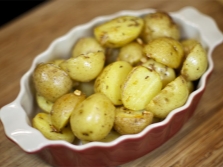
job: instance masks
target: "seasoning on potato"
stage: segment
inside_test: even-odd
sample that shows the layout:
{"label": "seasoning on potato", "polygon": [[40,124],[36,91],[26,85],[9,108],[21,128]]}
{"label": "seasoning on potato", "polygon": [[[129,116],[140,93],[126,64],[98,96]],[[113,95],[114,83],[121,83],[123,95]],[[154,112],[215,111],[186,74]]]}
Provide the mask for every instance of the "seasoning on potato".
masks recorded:
{"label": "seasoning on potato", "polygon": [[49,114],[40,112],[33,118],[32,123],[33,127],[39,130],[47,139],[54,140],[63,140],[68,142],[71,143],[74,141],[75,137],[73,133],[70,128],[71,127],[64,127],[60,132],[55,129],[55,128],[52,124],[50,119],[50,115]]}
{"label": "seasoning on potato", "polygon": [[162,37],[153,40],[147,44],[145,45],[144,50],[146,54],[148,57],[153,59],[158,62],[163,64],[171,68],[177,69],[181,64],[184,56],[183,47],[181,43],[173,38]]}
{"label": "seasoning on potato", "polygon": [[141,33],[141,36],[146,43],[147,43],[154,39],[162,37],[170,37],[176,40],[179,40],[180,38],[180,29],[179,27],[174,21],[168,13],[162,12],[156,12],[148,14],[142,17],[145,23],[144,27]]}
{"label": "seasoning on potato", "polygon": [[140,111],[136,111],[128,109],[122,106],[116,108],[116,113],[115,117],[114,128],[118,133],[122,135],[129,134],[136,134],[140,132],[146,127],[153,122],[153,113],[144,110]]}
{"label": "seasoning on potato", "polygon": [[162,87],[162,82],[160,77],[158,73],[153,70],[147,68],[143,66],[135,66],[130,72],[126,78],[123,84],[122,89],[122,96],[121,94],[123,105],[127,108],[133,110],[140,110],[144,109],[147,103],[155,96],[159,93]]}
{"label": "seasoning on potato", "polygon": [[76,109],[73,111],[71,116],[70,121],[71,128],[76,137],[80,139],[81,140],[93,141],[97,141],[101,140],[107,136],[113,127],[115,115],[115,107],[109,99],[104,94],[100,93],[96,93],[88,97],[78,105]]}
{"label": "seasoning on potato", "polygon": [[73,83],[72,79],[69,76],[66,72],[61,69],[56,65],[55,64],[41,63],[42,64],[38,64],[34,71],[33,76],[33,80],[35,88],[38,94],[42,96],[47,100],[53,102],[55,102],[58,98],[67,93],[72,89]]}
{"label": "seasoning on potato", "polygon": [[52,109],[50,113],[51,119],[51,121],[54,127],[59,131],[65,127],[68,123],[71,115],[73,111],[77,106],[80,103],[85,99],[85,95],[79,90],[75,90],[74,92],[70,93],[68,93],[62,96],[56,100],[52,107]]}
{"label": "seasoning on potato", "polygon": [[183,105],[186,101],[189,95],[189,90],[187,82],[182,76],[178,76],[178,77],[168,84],[167,83],[166,87],[159,92],[146,106],[145,109],[148,111],[152,112],[156,118],[157,117],[163,119],[173,110]]}
{"label": "seasoning on potato", "polygon": [[144,24],[144,21],[141,19],[143,18],[132,16],[120,16],[95,27],[94,30],[94,34],[96,38],[102,46],[110,48],[115,48],[123,46],[136,39],[139,35],[140,34]]}
{"label": "seasoning on potato", "polygon": [[100,75],[96,78],[95,82],[94,87],[95,92],[99,92],[104,94],[111,100],[114,105],[121,105],[122,103],[121,95],[122,93],[121,91],[122,85],[125,79],[129,73],[132,69],[132,67],[128,62],[122,61],[117,61],[110,64],[104,68]]}

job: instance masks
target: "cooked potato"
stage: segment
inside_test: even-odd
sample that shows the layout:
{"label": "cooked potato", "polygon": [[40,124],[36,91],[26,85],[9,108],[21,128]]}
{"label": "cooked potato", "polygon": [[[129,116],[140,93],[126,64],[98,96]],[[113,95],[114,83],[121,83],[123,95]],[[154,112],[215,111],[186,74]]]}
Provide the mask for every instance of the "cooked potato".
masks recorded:
{"label": "cooked potato", "polygon": [[73,133],[70,128],[71,127],[66,127],[59,132],[55,129],[51,123],[50,116],[49,114],[40,112],[33,118],[32,123],[33,127],[39,130],[47,139],[54,140],[63,140],[68,142],[71,143],[74,141],[75,137]]}
{"label": "cooked potato", "polygon": [[38,104],[39,108],[47,113],[51,113],[50,112],[54,103],[50,101],[49,101],[44,97],[40,95],[37,93],[36,96],[37,106]]}
{"label": "cooked potato", "polygon": [[202,46],[202,45],[198,43],[193,48],[188,54],[186,57],[185,61],[183,63],[180,74],[182,75],[189,81],[194,81],[200,78],[205,71],[206,71],[208,64],[207,55],[205,50]]}
{"label": "cooked potato", "polygon": [[78,105],[76,109],[73,111],[71,116],[70,121],[71,128],[76,137],[80,139],[80,140],[89,141],[97,141],[101,140],[107,136],[111,130],[113,126],[115,117],[115,108],[111,101],[103,94],[99,93],[96,93],[88,97]]}
{"label": "cooked potato", "polygon": [[187,56],[189,52],[190,54],[190,52],[199,42],[197,40],[193,39],[186,39],[182,41],[181,42],[183,46],[185,56],[186,54]]}
{"label": "cooked potato", "polygon": [[118,133],[122,135],[129,134],[136,134],[140,132],[146,127],[153,122],[153,115],[151,112],[145,111],[135,111],[127,109],[124,107],[117,107],[116,110],[114,126],[114,128]]}
{"label": "cooked potato", "polygon": [[156,61],[169,67],[172,68],[176,69],[177,68],[181,65],[183,58],[184,55],[183,48],[182,44],[178,41],[173,39],[174,38],[161,37],[163,38],[158,38],[153,40],[146,45],[145,44],[144,51],[148,57],[153,59]]}
{"label": "cooked potato", "polygon": [[140,66],[135,66],[130,72],[124,82],[122,88],[122,96],[121,94],[123,105],[127,108],[133,110],[141,110],[145,108],[146,104],[155,96],[161,91],[162,86],[162,82],[160,77],[158,73],[153,70],[147,69],[146,67]]}
{"label": "cooked potato", "polygon": [[161,90],[162,91],[158,94],[147,104],[145,109],[148,111],[152,112],[156,118],[157,117],[163,119],[173,110],[184,105],[187,100],[189,93],[187,82],[182,76],[178,76],[177,78],[168,84],[167,84],[165,88]]}
{"label": "cooked potato", "polygon": [[142,63],[142,67],[143,66],[147,68],[155,71],[160,75],[162,82],[163,87],[165,87],[168,83],[172,81],[176,78],[176,74],[174,70],[174,69],[171,68],[167,66],[157,62],[156,61],[152,59],[148,59],[146,62]]}
{"label": "cooked potato", "polygon": [[85,82],[80,82],[76,88],[82,91],[84,95],[85,94],[87,96],[89,96],[93,94],[94,92],[95,94],[94,90],[94,86],[95,80],[91,80],[93,81]]}
{"label": "cooked potato", "polygon": [[60,66],[64,71],[68,73],[68,74],[73,80],[83,82],[88,82],[96,78],[104,67],[105,60],[105,56],[103,52],[101,51],[97,52],[93,52],[75,57],[70,58],[61,63]]}
{"label": "cooked potato", "polygon": [[162,37],[170,37],[176,40],[179,40],[180,38],[180,30],[178,26],[173,20],[169,14],[164,12],[154,12],[156,13],[151,13],[144,16],[143,19],[145,23],[143,30],[141,35],[144,41],[148,43],[149,42],[154,39]]}
{"label": "cooked potato", "polygon": [[122,61],[117,61],[115,62],[110,64],[104,68],[100,75],[96,78],[95,82],[94,87],[95,92],[99,92],[104,94],[111,100],[114,105],[118,105],[122,104],[121,97],[121,88],[124,81],[130,71],[131,71],[132,67],[128,62]]}
{"label": "cooked potato", "polygon": [[50,113],[52,123],[55,128],[59,131],[65,127],[68,123],[71,115],[73,111],[77,106],[80,103],[85,99],[85,95],[79,90],[75,90],[73,93],[69,93],[62,96],[56,100],[54,104]]}
{"label": "cooked potato", "polygon": [[38,94],[42,96],[47,100],[53,102],[60,97],[70,91],[73,85],[73,81],[72,80],[66,72],[61,69],[56,65],[52,64],[42,63],[38,65],[37,66],[33,73],[33,80],[35,88]]}
{"label": "cooked potato", "polygon": [[139,17],[131,16],[120,16],[102,24],[95,27],[94,30],[94,35],[101,45],[107,47],[111,48],[115,48],[123,46],[131,42],[138,37],[142,29],[144,24],[143,20]]}
{"label": "cooked potato", "polygon": [[105,50],[98,42],[95,38],[91,37],[82,37],[84,38],[80,38],[74,46],[72,52],[72,57],[77,57],[83,54],[86,55],[89,53],[92,53],[100,51],[105,52]]}
{"label": "cooked potato", "polygon": [[133,66],[138,65],[141,61],[141,59],[145,57],[145,53],[143,52],[143,48],[139,43],[135,42],[132,42],[122,47],[121,48],[119,54],[117,58],[117,60],[121,61],[125,61],[130,63]]}

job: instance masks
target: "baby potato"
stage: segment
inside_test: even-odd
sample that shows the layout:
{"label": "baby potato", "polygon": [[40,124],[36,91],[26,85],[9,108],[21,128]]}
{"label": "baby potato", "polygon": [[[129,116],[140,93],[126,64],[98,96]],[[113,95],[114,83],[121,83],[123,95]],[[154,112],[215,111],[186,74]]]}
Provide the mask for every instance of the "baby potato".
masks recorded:
{"label": "baby potato", "polygon": [[71,128],[76,137],[80,139],[80,140],[89,141],[97,141],[101,140],[107,136],[111,130],[113,126],[115,117],[115,108],[111,101],[103,94],[99,93],[96,93],[88,97],[78,105],[76,109],[73,111],[71,116],[70,121]]}
{"label": "baby potato", "polygon": [[117,60],[121,61],[125,61],[130,63],[133,66],[138,65],[141,61],[142,58],[145,57],[145,53],[143,52],[143,48],[139,43],[135,42],[130,42],[132,43],[127,44],[124,46],[120,48],[120,50],[119,54],[117,58]]}
{"label": "baby potato", "polygon": [[69,92],[71,89],[73,85],[73,81],[72,80],[66,72],[61,69],[56,65],[54,64],[42,63],[38,65],[37,66],[33,73],[33,80],[35,88],[38,94],[44,97],[48,101],[55,102],[56,99]]}
{"label": "baby potato", "polygon": [[143,27],[144,23],[142,19],[143,18],[132,16],[120,16],[95,27],[94,30],[94,35],[101,45],[107,47],[111,48],[115,48],[123,46],[130,42],[131,42],[138,37]]}
{"label": "baby potato", "polygon": [[144,46],[144,51],[148,57],[153,59],[158,62],[163,64],[171,68],[177,69],[175,68],[177,68],[181,65],[182,61],[184,55],[183,48],[182,44],[178,41],[173,39],[174,38],[161,37],[163,38],[158,38],[153,40]]}
{"label": "baby potato", "polygon": [[98,42],[95,38],[91,37],[82,37],[84,38],[80,38],[74,46],[72,52],[72,57],[77,57],[83,54],[86,54],[100,51],[105,52],[105,50]]}
{"label": "baby potato", "polygon": [[188,39],[181,41],[184,51],[184,54],[187,55],[189,54],[187,53],[191,53],[190,52],[194,47],[195,46],[199,43],[197,40],[193,39]]}
{"label": "baby potato", "polygon": [[77,106],[80,103],[85,99],[85,95],[79,90],[75,90],[73,93],[69,93],[62,96],[56,100],[54,104],[50,113],[51,119],[51,121],[54,127],[59,131],[60,131],[68,124],[71,114],[73,111]]}
{"label": "baby potato", "polygon": [[66,60],[64,62],[60,64],[60,66],[64,71],[68,73],[68,74],[73,80],[81,82],[88,82],[96,78],[104,67],[105,60],[105,56],[103,52],[101,51],[97,52],[93,52],[86,54],[80,55],[77,57],[73,57]]}
{"label": "baby potato", "polygon": [[155,96],[146,106],[145,109],[148,111],[152,112],[156,118],[157,117],[163,119],[173,110],[185,104],[189,95],[189,91],[188,87],[187,82],[182,76],[178,76],[177,78],[168,84],[167,84],[165,88],[162,89],[160,93]]}
{"label": "baby potato", "polygon": [[160,77],[158,73],[153,70],[147,68],[143,66],[135,66],[130,72],[124,82],[122,88],[122,94],[121,94],[123,105],[127,108],[133,110],[141,110],[145,108],[145,107],[153,97],[157,95],[161,90],[162,86],[162,82]]}
{"label": "baby potato", "polygon": [[128,62],[122,61],[117,61],[113,63],[112,63],[105,67],[98,77],[97,77],[95,81],[94,88],[95,92],[99,92],[104,94],[111,100],[114,105],[118,105],[122,104],[121,97],[121,88],[124,81],[130,71],[131,71],[132,67]]}
{"label": "baby potato", "polygon": [[194,81],[200,78],[206,70],[208,65],[207,55],[205,50],[199,42],[198,44],[196,44],[186,57],[185,61],[184,61],[182,66],[181,71],[180,73],[189,81]]}
{"label": "baby potato", "polygon": [[146,62],[142,63],[142,66],[146,67],[152,70],[154,70],[160,75],[162,82],[163,87],[165,87],[169,82],[173,81],[176,77],[176,75],[174,69],[171,68],[167,66],[157,62],[156,61],[152,59],[148,59]]}
{"label": "baby potato", "polygon": [[71,127],[66,127],[61,130],[61,132],[59,132],[55,129],[51,123],[50,116],[49,114],[40,112],[33,118],[32,123],[33,127],[39,130],[47,139],[54,140],[63,140],[68,142],[71,143],[74,141],[75,137],[73,133],[70,128]]}
{"label": "baby potato", "polygon": [[147,111],[134,111],[126,108],[122,106],[123,107],[117,107],[115,111],[116,111],[115,117],[114,128],[118,133],[122,135],[129,134],[136,134],[140,132],[146,127],[153,122],[153,115],[151,112]]}
{"label": "baby potato", "polygon": [[54,103],[52,103],[52,102],[47,100],[46,98],[42,96],[37,93],[36,96],[37,105],[41,108],[40,109],[48,113],[50,113],[51,110]]}
{"label": "baby potato", "polygon": [[169,14],[164,12],[154,12],[156,13],[151,13],[144,16],[143,19],[145,23],[144,27],[142,31],[141,36],[146,43],[147,43],[154,39],[162,37],[170,37],[176,40],[179,40],[180,38],[180,30],[178,26],[173,20]]}

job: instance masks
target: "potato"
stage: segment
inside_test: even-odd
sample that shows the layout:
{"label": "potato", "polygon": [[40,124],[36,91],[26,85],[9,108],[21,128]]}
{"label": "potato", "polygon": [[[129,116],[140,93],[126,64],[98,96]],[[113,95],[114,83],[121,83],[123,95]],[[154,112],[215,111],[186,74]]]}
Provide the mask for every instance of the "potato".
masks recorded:
{"label": "potato", "polygon": [[187,55],[189,54],[187,53],[191,53],[190,52],[194,47],[195,46],[199,43],[197,40],[193,39],[188,39],[181,41],[184,51],[184,54]]}
{"label": "potato", "polygon": [[107,47],[111,48],[115,48],[123,46],[131,42],[138,37],[142,29],[144,24],[143,20],[139,17],[131,16],[120,16],[95,27],[94,30],[94,35],[101,45]]}
{"label": "potato", "polygon": [[200,43],[196,44],[186,57],[185,61],[183,63],[180,73],[189,81],[194,81],[200,78],[206,70],[208,65],[207,55],[205,50]]}
{"label": "potato", "polygon": [[96,78],[104,67],[105,60],[105,56],[103,52],[101,51],[97,52],[93,52],[75,57],[70,58],[61,63],[60,66],[64,71],[68,73],[68,74],[73,80],[81,82],[88,82]]}
{"label": "potato", "polygon": [[130,72],[124,82],[122,88],[122,96],[121,94],[123,105],[127,108],[133,110],[141,110],[145,108],[146,104],[155,96],[161,91],[162,86],[162,82],[160,77],[158,73],[153,70],[147,69],[146,67],[140,66],[135,66]]}
{"label": "potato", "polygon": [[70,91],[73,85],[73,81],[72,80],[67,73],[54,64],[40,63],[42,64],[37,65],[33,73],[33,80],[35,88],[38,94],[42,96],[47,100],[53,102],[60,97]]}
{"label": "potato", "polygon": [[185,104],[189,95],[189,91],[188,87],[187,82],[182,76],[178,76],[177,78],[168,84],[167,84],[165,88],[161,90],[162,91],[158,94],[147,104],[145,109],[148,111],[152,112],[156,118],[157,117],[163,119],[173,110]]}
{"label": "potato", "polygon": [[143,52],[143,48],[139,43],[135,42],[132,42],[122,47],[121,48],[119,54],[117,58],[117,60],[121,61],[125,61],[130,63],[133,66],[138,65],[141,61],[141,59],[145,57],[145,53]]}
{"label": "potato", "polygon": [[148,59],[146,62],[142,63],[142,67],[143,66],[152,70],[154,70],[160,75],[162,82],[163,87],[165,87],[169,82],[173,81],[176,77],[176,75],[174,69],[171,68],[167,66],[157,62],[156,61],[152,59]]}
{"label": "potato", "polygon": [[156,61],[169,67],[172,68],[176,69],[177,68],[181,65],[183,58],[184,55],[183,48],[182,44],[178,41],[173,39],[174,38],[161,37],[163,38],[158,38],[153,40],[144,46],[144,51],[148,57],[153,59]]}
{"label": "potato", "polygon": [[85,99],[85,95],[79,90],[75,90],[73,93],[69,93],[62,96],[56,100],[54,104],[50,113],[51,119],[51,121],[54,127],[59,131],[65,127],[68,123],[71,115],[73,111],[77,106],[80,103]]}
{"label": "potato", "polygon": [[[121,136],[119,133],[114,130],[111,130],[108,135],[104,138],[98,141],[101,142],[110,142],[116,139]],[[83,144],[86,144],[90,142],[88,141],[81,140],[82,145]]]}
{"label": "potato", "polygon": [[54,103],[52,103],[52,102],[47,100],[46,98],[42,96],[37,93],[36,96],[37,105],[39,106],[41,110],[45,111],[46,113],[50,113],[51,110]]}
{"label": "potato", "polygon": [[115,62],[110,64],[104,68],[100,75],[96,78],[95,82],[94,87],[95,92],[99,92],[104,94],[111,100],[114,105],[118,105],[122,104],[121,97],[121,88],[124,81],[130,71],[131,71],[132,67],[128,62],[122,61],[117,61]]}
{"label": "potato", "polygon": [[101,140],[107,136],[113,127],[115,115],[115,108],[111,101],[103,94],[99,93],[96,93],[88,97],[78,105],[76,109],[73,111],[71,116],[70,121],[71,128],[76,137],[80,139],[80,140],[89,141],[97,141]]}
{"label": "potato", "polygon": [[118,133],[122,135],[129,134],[136,134],[140,132],[146,127],[153,122],[153,115],[151,112],[145,111],[135,111],[127,109],[124,107],[119,107],[117,108],[116,109],[116,113],[115,117],[114,128]]}
{"label": "potato", "polygon": [[50,116],[49,114],[40,112],[33,118],[32,123],[33,127],[39,130],[47,139],[54,140],[63,140],[68,142],[71,143],[74,141],[75,137],[73,133],[70,128],[71,127],[66,127],[59,132],[53,127],[51,123]]}
{"label": "potato", "polygon": [[86,55],[89,53],[92,53],[100,51],[105,52],[105,50],[98,42],[95,38],[91,37],[82,37],[84,38],[80,38],[74,46],[72,50],[72,57],[77,57],[83,54]]}
{"label": "potato", "polygon": [[156,13],[151,13],[144,16],[143,19],[145,23],[144,27],[142,31],[141,36],[146,43],[147,43],[154,39],[162,37],[170,37],[176,40],[179,40],[180,38],[180,30],[178,26],[173,20],[169,14],[164,12],[154,12]]}

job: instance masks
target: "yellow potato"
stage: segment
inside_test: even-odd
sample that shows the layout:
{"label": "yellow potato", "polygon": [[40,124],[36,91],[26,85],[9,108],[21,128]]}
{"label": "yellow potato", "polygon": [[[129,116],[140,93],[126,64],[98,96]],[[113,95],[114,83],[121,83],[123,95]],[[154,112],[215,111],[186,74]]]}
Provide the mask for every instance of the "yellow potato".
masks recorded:
{"label": "yellow potato", "polygon": [[181,41],[181,42],[183,46],[185,56],[186,54],[187,56],[189,52],[190,54],[190,52],[194,47],[195,46],[199,43],[197,40],[193,39],[188,39]]}
{"label": "yellow potato", "polygon": [[182,61],[184,55],[183,48],[182,44],[178,41],[173,39],[174,38],[161,37],[163,38],[158,38],[153,40],[144,46],[144,51],[148,57],[153,59],[158,62],[163,64],[171,68],[177,69],[175,68],[177,68],[181,65]]}
{"label": "yellow potato", "polygon": [[80,140],[89,141],[97,141],[101,140],[107,136],[111,130],[113,126],[115,117],[115,108],[111,101],[103,94],[99,93],[96,93],[88,97],[78,105],[76,109],[73,111],[71,116],[70,121],[71,128],[76,137],[80,139]]}
{"label": "yellow potato", "polygon": [[[108,135],[104,138],[98,141],[101,142],[110,142],[116,139],[121,136],[119,133],[113,130],[111,130]],[[82,145],[83,144],[86,144],[90,142],[91,141],[87,141],[81,140]]]}
{"label": "yellow potato", "polygon": [[125,61],[130,63],[133,66],[138,65],[141,61],[141,59],[145,57],[145,53],[143,52],[143,48],[139,43],[135,42],[132,42],[122,47],[120,50],[117,60],[121,61]]}
{"label": "yellow potato", "polygon": [[84,38],[80,38],[74,46],[72,50],[72,57],[77,57],[83,54],[93,53],[96,52],[100,51],[105,52],[105,50],[98,42],[95,38],[91,37],[82,37]]}
{"label": "yellow potato", "polygon": [[80,103],[85,99],[85,95],[80,91],[79,90],[75,90],[73,93],[69,93],[62,96],[56,100],[54,104],[50,113],[52,123],[55,128],[59,131],[65,127],[68,123],[71,115],[73,111],[77,106]]}
{"label": "yellow potato", "polygon": [[127,109],[123,107],[119,107],[117,108],[116,109],[116,113],[115,117],[114,128],[118,133],[122,135],[129,134],[136,134],[140,132],[146,127],[153,122],[153,115],[151,112],[147,111],[135,111]]}
{"label": "yellow potato", "polygon": [[80,90],[87,96],[89,96],[93,94],[94,92],[94,84],[95,80],[91,80],[93,81],[85,82],[80,82],[76,88]]}
{"label": "yellow potato", "polygon": [[162,37],[170,37],[176,40],[179,40],[180,38],[180,30],[178,26],[173,20],[169,14],[164,12],[154,12],[156,13],[151,13],[144,16],[143,19],[145,23],[143,30],[141,35],[144,41],[148,43],[149,42],[154,39]]}
{"label": "yellow potato", "polygon": [[58,67],[57,65],[53,64],[42,63],[42,64],[37,65],[37,66],[34,71],[33,76],[33,80],[35,88],[38,94],[42,96],[47,100],[53,102],[58,98],[67,93],[70,91],[73,85],[73,81],[72,80],[67,73]]}
{"label": "yellow potato", "polygon": [[33,127],[39,130],[47,139],[54,140],[63,140],[68,142],[71,143],[74,141],[75,137],[73,133],[70,128],[71,127],[66,127],[59,132],[52,126],[50,118],[50,115],[46,113],[42,113],[40,112],[33,118],[32,123]]}
{"label": "yellow potato", "polygon": [[61,63],[60,66],[73,80],[83,82],[88,82],[96,78],[104,67],[105,60],[105,56],[103,52],[101,51],[97,52],[93,52],[75,57],[70,58]]}
{"label": "yellow potato", "polygon": [[131,71],[126,78],[122,87],[122,101],[124,106],[129,109],[134,110],[141,110],[145,108],[146,104],[155,96],[161,91],[162,86],[162,82],[160,77],[158,73],[153,70],[147,69],[146,67],[140,66],[135,66]]}
{"label": "yellow potato", "polygon": [[54,103],[53,103],[50,101],[49,101],[45,98],[37,93],[36,96],[37,105],[41,108],[40,109],[48,113],[50,113],[51,110]]}
{"label": "yellow potato", "polygon": [[162,82],[163,87],[165,87],[169,82],[173,81],[176,77],[176,75],[174,69],[171,68],[167,66],[157,62],[156,61],[152,59],[148,59],[146,62],[142,63],[142,66],[146,67],[152,70],[154,70],[160,75]]}
{"label": "yellow potato", "polygon": [[121,97],[121,88],[124,81],[130,71],[131,71],[132,67],[128,62],[122,61],[117,61],[115,62],[110,64],[104,68],[100,75],[96,78],[95,82],[94,87],[95,92],[99,92],[104,94],[111,100],[114,105],[118,105],[122,104]]}
{"label": "yellow potato", "polygon": [[132,16],[120,16],[102,24],[95,27],[94,30],[94,34],[96,38],[102,46],[108,47],[111,48],[115,48],[123,46],[130,42],[131,42],[138,37],[143,27],[144,23],[142,19],[143,18]]}
{"label": "yellow potato", "polygon": [[208,65],[207,55],[205,50],[198,42],[188,54],[186,57],[185,61],[183,63],[180,74],[182,75],[189,81],[194,81],[200,78],[206,70]]}
{"label": "yellow potato", "polygon": [[177,78],[168,84],[167,84],[165,88],[161,90],[162,91],[158,94],[147,104],[145,109],[148,111],[152,112],[156,118],[157,117],[163,119],[173,110],[185,104],[189,95],[189,91],[187,82],[182,76],[178,76]]}

